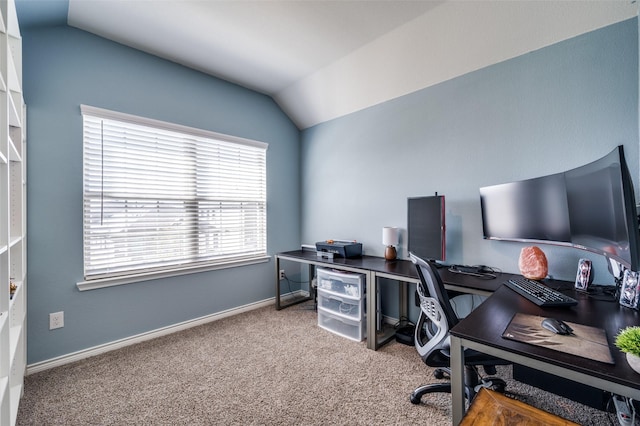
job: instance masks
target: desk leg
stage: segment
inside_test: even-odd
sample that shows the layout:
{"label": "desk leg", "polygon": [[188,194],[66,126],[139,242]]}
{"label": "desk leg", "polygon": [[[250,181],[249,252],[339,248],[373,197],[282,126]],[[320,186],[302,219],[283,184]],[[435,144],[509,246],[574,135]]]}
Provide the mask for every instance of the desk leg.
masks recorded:
{"label": "desk leg", "polygon": [[274,256],[275,262],[275,281],[276,285],[275,292],[275,302],[276,310],[281,310],[280,285],[279,273],[280,269],[280,260],[278,256]]}
{"label": "desk leg", "polygon": [[378,346],[377,337],[377,299],[378,295],[377,280],[376,274],[370,271],[366,273],[365,281],[366,279],[366,295],[367,313],[366,323],[367,349],[377,350]]}
{"label": "desk leg", "polygon": [[452,407],[452,425],[457,426],[461,422],[465,412],[465,400],[464,377],[464,354],[460,339],[452,335],[450,337],[450,352],[451,356],[450,360],[451,366],[451,385]]}
{"label": "desk leg", "polygon": [[279,274],[281,267],[281,259],[277,256],[274,257],[275,271],[275,284],[276,282],[275,291],[275,304],[276,310],[280,310],[296,304],[306,302],[310,300],[314,300],[315,292],[312,286],[312,280],[314,275],[315,269],[314,265],[309,264],[309,296],[303,297],[298,297],[294,298],[291,293],[287,294],[283,302],[283,298],[281,294],[281,286]]}
{"label": "desk leg", "polygon": [[315,266],[309,263],[308,268],[309,298],[315,302],[314,309],[317,310],[316,290],[313,286],[313,280],[315,277]]}
{"label": "desk leg", "polygon": [[403,281],[399,283],[399,319],[408,318],[408,283]]}

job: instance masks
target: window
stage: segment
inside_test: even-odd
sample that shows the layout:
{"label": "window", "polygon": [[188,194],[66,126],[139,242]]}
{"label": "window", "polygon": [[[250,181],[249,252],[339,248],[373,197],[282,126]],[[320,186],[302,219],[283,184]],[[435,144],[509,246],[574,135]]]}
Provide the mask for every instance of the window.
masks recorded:
{"label": "window", "polygon": [[267,144],[100,109],[83,105],[84,187],[83,239],[85,281],[125,276],[178,271],[185,269],[209,267],[266,257],[266,154]]}

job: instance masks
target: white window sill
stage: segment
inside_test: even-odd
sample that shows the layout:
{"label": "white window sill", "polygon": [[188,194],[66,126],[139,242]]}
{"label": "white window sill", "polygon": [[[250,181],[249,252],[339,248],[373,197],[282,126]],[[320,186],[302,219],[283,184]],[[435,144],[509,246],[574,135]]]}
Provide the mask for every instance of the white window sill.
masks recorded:
{"label": "white window sill", "polygon": [[249,265],[268,262],[272,256],[262,256],[249,259],[245,259],[212,265],[192,267],[178,268],[170,270],[158,272],[144,273],[114,277],[89,280],[76,283],[77,287],[80,291],[84,291],[127,284],[135,283],[149,280],[165,278],[175,276],[209,271]]}

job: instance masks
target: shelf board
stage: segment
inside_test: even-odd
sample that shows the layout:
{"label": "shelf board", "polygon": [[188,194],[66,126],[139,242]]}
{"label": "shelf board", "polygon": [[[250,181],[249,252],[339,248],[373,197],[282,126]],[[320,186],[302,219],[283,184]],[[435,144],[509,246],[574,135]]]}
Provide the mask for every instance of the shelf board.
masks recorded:
{"label": "shelf board", "polygon": [[9,310],[10,312],[13,308],[13,306],[15,301],[18,297],[17,296],[22,290],[22,281],[12,281],[16,284],[17,288],[16,292],[15,292],[13,297],[10,299],[9,304]]}
{"label": "shelf board", "polygon": [[7,390],[8,386],[8,377],[0,377],[0,402],[3,400],[5,391]]}
{"label": "shelf board", "polygon": [[0,254],[5,253],[8,249],[8,245],[0,245]]}
{"label": "shelf board", "polygon": [[13,100],[13,96],[9,96],[10,101],[9,104],[9,125],[15,127],[22,127],[20,115]]}
{"label": "shelf board", "polygon": [[0,330],[2,330],[4,326],[4,325],[7,321],[9,316],[9,312],[7,311],[1,311],[0,314]]}
{"label": "shelf board", "polygon": [[14,1],[10,1],[7,5],[7,12],[8,16],[6,18],[6,32],[10,35],[16,38],[20,38],[20,30],[16,7]]}
{"label": "shelf board", "polygon": [[20,93],[23,91],[20,86],[20,82],[18,78],[18,74],[16,69],[14,60],[12,55],[9,51],[8,58],[8,64],[9,72],[8,79],[7,83],[9,90]]}
{"label": "shelf board", "polygon": [[21,325],[10,327],[10,360],[12,364],[16,362],[15,357],[18,350],[18,345],[20,341],[22,334],[22,323]]}
{"label": "shelf board", "polygon": [[14,422],[16,421],[18,412],[20,398],[21,398],[23,388],[23,384],[21,383],[11,387],[10,392],[10,399],[11,421]]}
{"label": "shelf board", "polygon": [[22,160],[21,156],[15,147],[14,143],[10,138],[9,141],[9,160],[15,162],[21,162]]}
{"label": "shelf board", "polygon": [[20,235],[18,236],[11,236],[10,238],[9,247],[12,247],[17,244],[22,240],[22,236]]}
{"label": "shelf board", "polygon": [[7,17],[1,16],[0,17],[0,32],[4,33],[8,32],[6,30],[6,26],[5,21]]}

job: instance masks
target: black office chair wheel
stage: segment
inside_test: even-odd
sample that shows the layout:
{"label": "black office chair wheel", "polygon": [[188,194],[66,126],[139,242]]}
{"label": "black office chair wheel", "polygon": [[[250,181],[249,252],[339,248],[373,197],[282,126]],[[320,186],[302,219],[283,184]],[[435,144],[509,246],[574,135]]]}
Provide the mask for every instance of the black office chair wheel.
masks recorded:
{"label": "black office chair wheel", "polygon": [[506,384],[503,380],[494,378],[494,380],[491,387],[492,389],[493,390],[500,393],[504,393],[505,392]]}
{"label": "black office chair wheel", "polygon": [[506,388],[506,383],[503,379],[496,377],[492,377],[488,378],[484,378],[480,384],[480,386],[484,387],[489,389],[500,393],[504,393]]}
{"label": "black office chair wheel", "polygon": [[487,375],[492,376],[497,374],[497,371],[496,366],[492,365],[485,365],[484,364],[483,369]]}
{"label": "black office chair wheel", "polygon": [[493,390],[500,393],[504,393],[505,392],[506,384],[504,383],[499,383],[501,384],[496,384],[493,386]]}
{"label": "black office chair wheel", "polygon": [[451,393],[451,384],[447,382],[448,383],[435,383],[423,385],[414,390],[410,395],[410,399],[411,403],[415,405],[420,404],[423,396],[428,393],[436,393],[440,392]]}
{"label": "black office chair wheel", "polygon": [[441,369],[436,369],[433,374],[436,379],[441,379],[445,378],[445,371]]}

